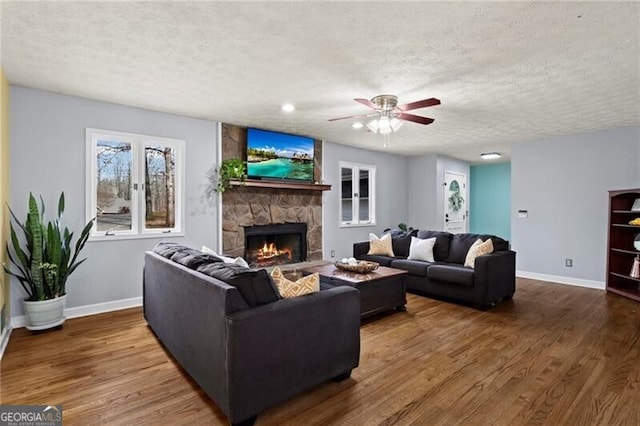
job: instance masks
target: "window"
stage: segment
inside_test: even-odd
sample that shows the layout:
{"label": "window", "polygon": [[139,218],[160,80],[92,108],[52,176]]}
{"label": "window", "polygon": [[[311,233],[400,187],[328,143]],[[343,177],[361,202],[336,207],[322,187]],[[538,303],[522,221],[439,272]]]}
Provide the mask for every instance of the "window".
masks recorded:
{"label": "window", "polygon": [[375,225],[375,166],[351,163],[340,162],[341,201],[340,208],[341,226],[356,226]]}
{"label": "window", "polygon": [[92,239],[105,239],[156,236],[160,234],[180,234],[183,230],[183,205],[184,141],[141,135],[94,129],[86,129],[87,149],[87,220],[94,218],[94,226],[92,230]]}

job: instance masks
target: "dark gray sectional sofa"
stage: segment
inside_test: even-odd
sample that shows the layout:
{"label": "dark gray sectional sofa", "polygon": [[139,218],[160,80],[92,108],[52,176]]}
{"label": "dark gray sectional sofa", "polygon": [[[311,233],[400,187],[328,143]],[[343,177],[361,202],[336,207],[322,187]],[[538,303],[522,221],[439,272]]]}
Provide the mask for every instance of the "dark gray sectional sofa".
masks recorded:
{"label": "dark gray sectional sofa", "polygon": [[232,424],[253,424],[258,413],[312,387],[331,379],[344,380],[359,363],[360,343],[360,296],[357,290],[346,285],[291,299],[281,299],[265,270],[257,270],[226,264],[216,257],[173,243],[160,243],[153,251],[145,254],[143,289],[144,316],[152,330],[177,361],[224,413]]}
{"label": "dark gray sectional sofa", "polygon": [[[408,232],[397,230],[391,230],[393,250],[395,257],[372,255],[368,255],[369,241],[353,243],[353,256],[357,259],[377,262],[381,265],[408,271],[405,280],[406,290],[471,305],[479,309],[486,310],[501,300],[512,298],[515,292],[515,263],[516,253],[510,250],[508,242],[498,236],[471,234],[454,234],[438,231],[415,230]],[[435,237],[436,241],[433,250],[435,262],[407,260],[412,236],[423,239]],[[463,267],[469,247],[479,238],[485,241],[490,237],[494,246],[494,253],[476,257],[475,268]]]}

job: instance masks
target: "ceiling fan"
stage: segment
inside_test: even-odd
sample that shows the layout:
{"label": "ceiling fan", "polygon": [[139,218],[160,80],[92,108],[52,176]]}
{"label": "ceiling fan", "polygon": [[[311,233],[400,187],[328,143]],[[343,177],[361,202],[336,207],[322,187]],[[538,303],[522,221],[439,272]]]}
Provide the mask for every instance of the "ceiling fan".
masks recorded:
{"label": "ceiling fan", "polygon": [[379,95],[374,97],[370,100],[361,98],[354,99],[355,101],[375,110],[377,112],[366,114],[362,114],[330,119],[329,121],[333,121],[354,118],[379,117],[366,125],[374,133],[388,134],[397,130],[402,123],[400,120],[409,121],[425,125],[431,124],[435,119],[405,113],[408,111],[438,105],[440,104],[440,100],[435,98],[425,99],[405,104],[399,105],[397,96],[393,95]]}

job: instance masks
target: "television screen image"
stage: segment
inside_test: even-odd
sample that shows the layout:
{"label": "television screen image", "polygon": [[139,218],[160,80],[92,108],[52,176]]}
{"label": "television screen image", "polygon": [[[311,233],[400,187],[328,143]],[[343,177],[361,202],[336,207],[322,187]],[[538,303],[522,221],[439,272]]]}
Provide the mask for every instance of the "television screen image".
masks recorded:
{"label": "television screen image", "polygon": [[249,128],[247,132],[247,177],[252,178],[279,179],[286,179],[306,181],[313,181],[314,167],[314,140],[311,138],[257,129]]}

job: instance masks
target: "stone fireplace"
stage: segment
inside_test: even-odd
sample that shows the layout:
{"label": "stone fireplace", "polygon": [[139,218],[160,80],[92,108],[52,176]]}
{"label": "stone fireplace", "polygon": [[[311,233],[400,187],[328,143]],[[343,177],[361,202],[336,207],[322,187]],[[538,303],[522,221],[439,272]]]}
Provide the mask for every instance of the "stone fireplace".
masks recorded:
{"label": "stone fireplace", "polygon": [[306,246],[307,232],[307,225],[304,223],[288,223],[276,225],[266,225],[245,227],[244,231],[245,237],[245,253],[244,257],[251,266],[256,267],[267,267],[281,264],[294,263],[305,261],[307,252]]}
{"label": "stone fireplace", "polygon": [[[322,191],[318,189],[309,189],[315,185],[298,188],[276,188],[246,185],[248,186],[236,186],[224,192],[222,196],[222,252],[230,256],[247,257],[247,230],[253,227],[260,228],[266,225],[284,225],[301,224],[306,227],[305,234],[300,246],[300,261],[322,260]],[[245,148],[246,128],[223,123],[222,128],[222,159],[246,158]],[[314,156],[314,178],[317,182],[321,181],[322,157],[321,141],[316,141]]]}

